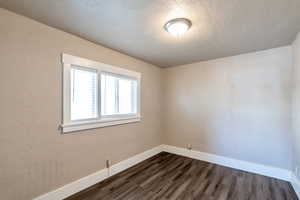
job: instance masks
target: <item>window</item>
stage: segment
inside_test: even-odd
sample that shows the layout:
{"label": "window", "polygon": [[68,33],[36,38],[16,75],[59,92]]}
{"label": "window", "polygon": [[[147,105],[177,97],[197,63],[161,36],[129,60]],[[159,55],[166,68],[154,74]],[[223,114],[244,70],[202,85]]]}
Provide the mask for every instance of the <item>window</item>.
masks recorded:
{"label": "window", "polygon": [[97,76],[97,70],[81,69],[77,67],[72,67],[71,70],[71,103],[70,101],[71,107],[71,120],[76,121],[74,120],[90,119],[94,119],[98,117],[97,106],[98,106],[97,101],[98,103],[97,97],[98,99],[97,93],[98,89]]}
{"label": "window", "polygon": [[101,127],[140,121],[140,83],[141,77],[140,73],[135,72],[116,67],[65,54],[63,54],[62,59],[64,68],[63,83],[63,124],[62,126],[63,132],[70,132],[74,131]]}
{"label": "window", "polygon": [[107,73],[103,72],[105,73],[101,73],[101,115],[104,116],[119,115],[128,114],[132,114],[136,113],[137,86],[137,82],[136,80],[114,74]]}

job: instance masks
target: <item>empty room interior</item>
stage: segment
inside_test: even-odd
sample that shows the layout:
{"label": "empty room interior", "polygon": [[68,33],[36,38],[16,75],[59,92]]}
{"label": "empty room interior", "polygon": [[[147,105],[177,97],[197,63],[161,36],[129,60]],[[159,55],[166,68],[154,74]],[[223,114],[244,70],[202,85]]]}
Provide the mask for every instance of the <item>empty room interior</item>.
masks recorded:
{"label": "empty room interior", "polygon": [[71,0],[0,0],[0,200],[300,200],[300,0]]}

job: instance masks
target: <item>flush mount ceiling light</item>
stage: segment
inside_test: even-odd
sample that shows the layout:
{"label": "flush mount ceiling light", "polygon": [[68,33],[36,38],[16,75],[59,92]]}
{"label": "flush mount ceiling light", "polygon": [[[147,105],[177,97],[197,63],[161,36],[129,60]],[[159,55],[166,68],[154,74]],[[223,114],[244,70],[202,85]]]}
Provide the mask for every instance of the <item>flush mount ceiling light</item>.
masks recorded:
{"label": "flush mount ceiling light", "polygon": [[171,34],[171,35],[175,36],[179,36],[184,34],[190,28],[192,24],[191,21],[185,18],[178,18],[171,20],[167,22],[164,26],[165,30]]}

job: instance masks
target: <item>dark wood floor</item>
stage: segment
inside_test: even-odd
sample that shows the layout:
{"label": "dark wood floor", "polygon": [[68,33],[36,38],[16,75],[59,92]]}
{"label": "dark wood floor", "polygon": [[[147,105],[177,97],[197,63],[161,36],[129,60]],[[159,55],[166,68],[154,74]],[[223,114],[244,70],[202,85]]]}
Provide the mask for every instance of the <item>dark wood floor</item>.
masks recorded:
{"label": "dark wood floor", "polygon": [[167,153],[161,153],[131,168],[95,185],[88,189],[70,197],[66,200],[296,200],[298,199],[290,183],[280,180],[250,173],[225,167],[176,155]]}

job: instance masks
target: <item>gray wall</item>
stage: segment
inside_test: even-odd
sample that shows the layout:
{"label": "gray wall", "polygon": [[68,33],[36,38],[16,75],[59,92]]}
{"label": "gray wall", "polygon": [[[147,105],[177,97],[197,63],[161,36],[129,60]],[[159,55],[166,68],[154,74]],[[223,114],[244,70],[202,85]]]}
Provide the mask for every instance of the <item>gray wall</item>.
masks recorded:
{"label": "gray wall", "polygon": [[[7,200],[27,200],[69,183],[104,168],[106,159],[111,159],[113,164],[139,153],[161,144],[161,121],[160,117],[161,87],[161,69],[157,67],[108,49],[66,33],[4,10],[0,9],[0,121],[0,199]],[[58,129],[61,117],[61,81],[62,69],[60,58],[62,52],[137,71],[142,73],[142,102],[141,113],[143,117],[140,123],[122,125],[78,132],[73,134],[61,135]]]}
{"label": "gray wall", "polygon": [[299,32],[298,36],[294,42],[293,47],[293,88],[292,109],[292,125],[293,131],[292,129],[293,137],[293,171],[296,172],[296,167],[298,167],[298,173],[297,175],[300,180],[300,150],[300,34]]}
{"label": "gray wall", "polygon": [[164,143],[186,148],[189,143],[196,150],[267,165],[287,169],[291,169],[291,123],[290,116],[291,94],[291,74],[292,48],[288,46],[270,50],[230,57],[171,68],[164,70]]}

